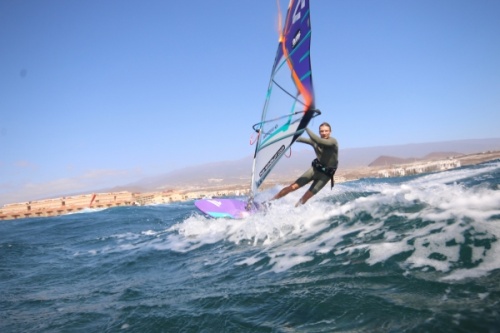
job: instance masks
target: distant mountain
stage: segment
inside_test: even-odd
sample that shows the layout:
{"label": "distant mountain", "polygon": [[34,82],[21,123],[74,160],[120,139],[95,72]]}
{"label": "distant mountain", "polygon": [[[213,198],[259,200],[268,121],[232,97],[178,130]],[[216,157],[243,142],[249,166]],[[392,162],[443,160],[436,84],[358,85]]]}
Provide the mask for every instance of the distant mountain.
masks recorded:
{"label": "distant mountain", "polygon": [[491,150],[500,150],[500,138],[494,138],[490,139],[476,139],[451,141],[398,145],[361,148],[354,148],[344,149],[339,152],[340,158],[340,166],[345,168],[367,166],[376,159],[381,156],[391,156],[401,158],[421,158],[429,154],[437,152],[445,152],[450,151],[465,154],[469,154]]}
{"label": "distant mountain", "polygon": [[379,166],[388,166],[398,164],[403,164],[410,163],[414,162],[420,159],[412,158],[401,158],[390,156],[380,156],[368,165],[368,166],[372,167]]}
{"label": "distant mountain", "polygon": [[381,156],[376,159],[367,166],[373,167],[382,166],[388,166],[392,165],[414,163],[412,162],[431,160],[438,160],[451,157],[455,157],[464,155],[465,154],[454,152],[436,152],[425,155],[423,158],[402,158],[391,156]]}
{"label": "distant mountain", "polygon": [[[418,160],[440,159],[450,156],[500,150],[500,138],[480,139],[414,144],[374,147],[340,149],[339,154],[339,169],[346,169],[358,167],[377,166],[406,163]],[[137,182],[119,187],[124,189],[130,188],[153,190],[160,190],[172,187],[194,187],[219,184],[223,185],[246,182],[250,183],[252,160],[252,155],[241,159],[230,161],[225,161],[194,166],[151,177],[145,178]],[[292,149],[291,158],[284,157],[281,163],[273,170],[268,178],[272,180],[289,179],[298,176],[308,167],[315,156],[311,149],[296,144]]]}

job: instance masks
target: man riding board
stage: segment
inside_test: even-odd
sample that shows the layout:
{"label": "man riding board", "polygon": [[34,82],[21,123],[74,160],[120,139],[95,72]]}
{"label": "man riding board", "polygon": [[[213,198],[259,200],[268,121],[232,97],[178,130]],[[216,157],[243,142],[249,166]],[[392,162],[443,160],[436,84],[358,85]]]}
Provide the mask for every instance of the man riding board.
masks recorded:
{"label": "man riding board", "polygon": [[331,126],[325,122],[319,126],[319,137],[306,127],[306,130],[310,138],[304,138],[300,137],[295,141],[310,144],[314,149],[317,158],[312,163],[311,167],[292,184],[284,188],[274,196],[271,200],[279,199],[291,192],[295,191],[308,183],[312,181],[310,188],[304,194],[301,199],[297,202],[296,206],[306,203],[309,199],[317,193],[330,181],[333,188],[334,184],[334,175],[338,165],[338,141],[334,138],[330,137],[331,131]]}

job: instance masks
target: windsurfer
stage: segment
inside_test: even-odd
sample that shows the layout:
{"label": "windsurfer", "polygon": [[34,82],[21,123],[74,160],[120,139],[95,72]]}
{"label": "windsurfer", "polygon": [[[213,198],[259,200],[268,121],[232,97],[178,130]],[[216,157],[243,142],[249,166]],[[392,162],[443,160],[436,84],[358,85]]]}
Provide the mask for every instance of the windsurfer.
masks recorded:
{"label": "windsurfer", "polygon": [[310,144],[314,149],[317,158],[312,162],[312,166],[292,184],[284,188],[274,196],[271,200],[279,199],[292,192],[313,181],[310,187],[304,194],[301,199],[297,202],[296,206],[306,203],[309,199],[320,191],[330,180],[332,188],[334,184],[333,178],[338,165],[338,143],[336,139],[331,137],[331,126],[325,122],[319,126],[319,130],[320,138],[307,127],[306,130],[310,139],[300,137],[295,141]]}

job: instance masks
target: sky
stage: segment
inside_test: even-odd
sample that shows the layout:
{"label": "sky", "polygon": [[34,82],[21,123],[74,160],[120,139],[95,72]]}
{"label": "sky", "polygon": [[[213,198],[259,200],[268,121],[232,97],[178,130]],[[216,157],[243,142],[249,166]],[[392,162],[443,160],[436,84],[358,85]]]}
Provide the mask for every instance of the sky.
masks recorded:
{"label": "sky", "polygon": [[[278,40],[278,6],[275,0],[164,1],[160,0],[30,0],[16,1],[0,0],[0,204],[19,202],[125,184],[185,167],[244,158],[252,154],[254,148],[249,143],[253,133],[251,126],[259,121]],[[323,113],[310,124],[315,127],[324,121],[329,122],[341,149],[468,139],[499,138],[500,109],[500,0],[311,0],[312,47],[311,56],[316,105]],[[287,1],[280,0],[281,11],[286,11]]]}

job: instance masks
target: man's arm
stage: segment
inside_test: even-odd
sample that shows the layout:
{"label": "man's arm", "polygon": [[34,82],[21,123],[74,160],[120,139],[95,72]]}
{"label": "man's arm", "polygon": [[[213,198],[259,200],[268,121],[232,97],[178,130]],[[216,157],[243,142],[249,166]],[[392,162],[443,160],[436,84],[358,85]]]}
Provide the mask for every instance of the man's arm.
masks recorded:
{"label": "man's arm", "polygon": [[308,144],[313,145],[313,141],[311,139],[307,138],[299,137],[296,141],[296,142],[300,142]]}
{"label": "man's arm", "polygon": [[[312,146],[314,146],[314,142],[311,139],[307,138],[306,138],[302,136],[303,132],[302,132],[300,137],[298,138],[297,138],[296,142],[299,142],[308,144]],[[304,129],[307,130],[307,127]]]}

